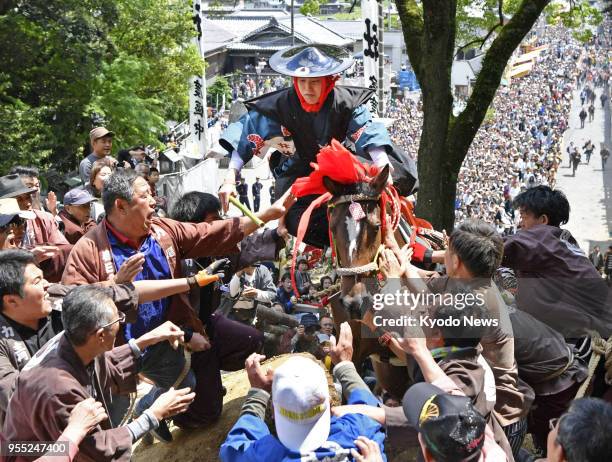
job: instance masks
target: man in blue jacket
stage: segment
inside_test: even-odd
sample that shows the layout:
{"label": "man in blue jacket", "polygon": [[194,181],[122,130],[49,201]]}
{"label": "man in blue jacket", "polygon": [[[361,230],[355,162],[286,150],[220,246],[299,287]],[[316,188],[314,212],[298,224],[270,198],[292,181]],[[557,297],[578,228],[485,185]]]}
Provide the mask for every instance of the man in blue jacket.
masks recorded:
{"label": "man in blue jacket", "polygon": [[[383,449],[385,434],[382,426],[374,420],[362,414],[346,414],[341,417],[332,416],[328,384],[324,369],[311,359],[297,355],[289,359],[274,371],[262,372],[260,365],[261,355],[253,354],[247,360],[245,365],[251,385],[238,420],[230,431],[226,440],[221,447],[219,456],[222,462],[262,461],[271,462],[283,461],[354,460],[359,451],[355,441],[360,436],[364,436],[380,445],[382,459],[386,461]],[[358,375],[352,362],[352,334],[348,323],[342,323],[338,344],[333,346],[331,354],[334,365],[334,377],[341,383],[344,396],[349,404],[364,404],[379,406],[378,402]],[[277,438],[271,434],[264,420],[266,407],[272,393]]]}

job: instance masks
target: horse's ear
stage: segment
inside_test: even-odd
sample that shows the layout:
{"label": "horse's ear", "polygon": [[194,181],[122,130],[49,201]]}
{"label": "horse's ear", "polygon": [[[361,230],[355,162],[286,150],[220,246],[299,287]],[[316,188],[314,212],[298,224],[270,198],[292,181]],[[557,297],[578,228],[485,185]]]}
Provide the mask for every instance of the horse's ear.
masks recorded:
{"label": "horse's ear", "polygon": [[386,186],[390,172],[390,167],[387,163],[383,168],[373,180],[370,184],[376,194],[380,194]]}
{"label": "horse's ear", "polygon": [[323,179],[323,183],[326,189],[333,195],[341,195],[342,193],[342,185],[339,183],[324,175]]}

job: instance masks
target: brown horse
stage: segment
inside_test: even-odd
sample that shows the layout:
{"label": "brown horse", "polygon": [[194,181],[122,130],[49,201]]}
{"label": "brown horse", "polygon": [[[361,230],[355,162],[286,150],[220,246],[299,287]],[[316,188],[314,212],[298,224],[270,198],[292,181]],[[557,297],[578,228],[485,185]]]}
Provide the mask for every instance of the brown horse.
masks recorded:
{"label": "brown horse", "polygon": [[[361,320],[372,316],[373,295],[379,291],[376,260],[383,241],[381,229],[383,220],[380,197],[387,183],[390,168],[386,166],[371,181],[347,185],[336,182],[327,177],[323,178],[323,183],[332,196],[328,204],[330,229],[336,254],[337,271],[341,278],[341,292],[331,299],[332,312],[337,330],[342,322],[348,321],[353,331],[354,361],[358,368],[365,359],[370,355],[378,381],[381,386],[396,398],[401,398],[410,382],[406,366],[394,366],[390,362],[398,362],[390,351],[377,340],[383,331],[373,331]],[[401,245],[405,241],[398,232],[396,239]]]}

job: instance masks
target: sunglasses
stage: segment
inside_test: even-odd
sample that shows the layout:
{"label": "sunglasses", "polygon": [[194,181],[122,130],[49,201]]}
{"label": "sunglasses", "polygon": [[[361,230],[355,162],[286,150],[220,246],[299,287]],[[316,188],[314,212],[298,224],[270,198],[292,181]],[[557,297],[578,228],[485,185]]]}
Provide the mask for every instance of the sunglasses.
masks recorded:
{"label": "sunglasses", "polygon": [[118,315],[119,315],[118,319],[99,327],[98,329],[106,329],[118,322],[119,324],[123,324],[124,323],[126,318],[126,314],[123,312],[119,312]]}

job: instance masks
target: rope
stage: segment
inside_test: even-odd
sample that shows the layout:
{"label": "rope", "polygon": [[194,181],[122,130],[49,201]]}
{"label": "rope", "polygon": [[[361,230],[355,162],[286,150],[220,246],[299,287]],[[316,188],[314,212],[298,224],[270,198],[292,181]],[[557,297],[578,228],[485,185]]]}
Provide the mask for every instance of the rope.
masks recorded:
{"label": "rope", "polygon": [[326,297],[324,296],[329,296],[340,290],[340,286],[341,286],[339,282],[338,282],[325,289],[323,289],[317,292],[313,295],[317,298]]}
{"label": "rope", "polygon": [[[172,388],[176,388],[182,383],[189,371],[191,367],[191,353],[192,352],[183,347],[185,362],[182,370],[172,386]],[[130,400],[130,404],[126,412],[118,426],[119,427],[126,425],[133,416],[133,414],[137,396],[137,392],[134,392],[129,394]]]}
{"label": "rope", "polygon": [[591,338],[592,354],[589,361],[588,368],[588,375],[586,379],[580,387],[574,399],[579,399],[583,397],[590,385],[600,360],[603,356],[605,363],[605,380],[608,385],[612,384],[612,335],[606,342],[597,331],[590,332]]}

